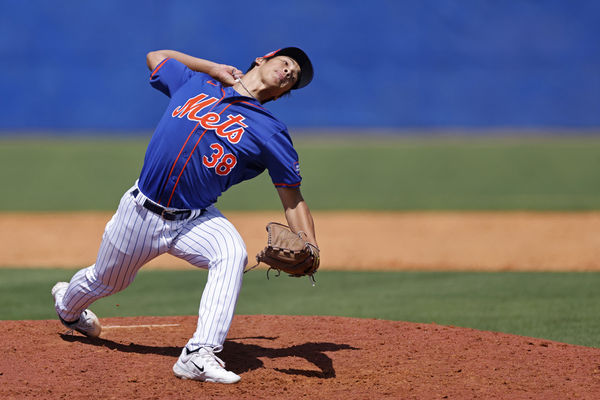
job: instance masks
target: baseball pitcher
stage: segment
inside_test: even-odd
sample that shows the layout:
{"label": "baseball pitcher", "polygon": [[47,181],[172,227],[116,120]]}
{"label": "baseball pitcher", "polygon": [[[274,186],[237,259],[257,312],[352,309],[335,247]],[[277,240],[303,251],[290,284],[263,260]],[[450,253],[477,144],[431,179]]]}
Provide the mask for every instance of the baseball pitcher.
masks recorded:
{"label": "baseball pitcher", "polygon": [[232,66],[220,64],[171,50],[154,51],[147,54],[147,64],[150,70],[150,84],[169,98],[169,103],[149,143],[140,175],[133,186],[124,193],[115,214],[106,226],[95,264],[78,271],[69,282],[59,282],[52,289],[57,315],[66,327],[91,337],[98,337],[102,331],[99,319],[87,308],[98,299],[118,292],[130,285],[141,267],[160,254],[169,253],[209,272],[200,303],[197,327],[173,367],[174,375],[183,379],[227,383],[237,383],[241,377],[225,369],[225,363],[214,354],[221,351],[231,324],[248,257],[244,242],[235,228],[214,205],[220,195],[234,184],[253,178],[267,169],[280,197],[289,227],[301,242],[298,248],[310,255],[309,268],[301,267],[310,275],[319,267],[318,249],[312,216],[300,192],[301,180],[298,157],[286,126],[265,108],[264,104],[309,84],[313,77],[313,67],[307,55],[299,48],[287,47],[256,58],[246,73]]}

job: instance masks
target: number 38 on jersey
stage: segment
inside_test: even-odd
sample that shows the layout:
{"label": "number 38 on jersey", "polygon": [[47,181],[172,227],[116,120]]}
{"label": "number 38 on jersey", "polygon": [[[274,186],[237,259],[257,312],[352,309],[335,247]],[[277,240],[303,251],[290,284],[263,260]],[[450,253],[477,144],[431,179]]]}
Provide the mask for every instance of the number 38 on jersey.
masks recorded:
{"label": "number 38 on jersey", "polygon": [[237,163],[237,158],[233,154],[229,153],[225,154],[223,146],[217,143],[214,143],[209,146],[214,151],[211,155],[210,158],[206,156],[203,156],[203,165],[209,168],[214,168],[216,173],[221,176],[224,176],[230,173]]}

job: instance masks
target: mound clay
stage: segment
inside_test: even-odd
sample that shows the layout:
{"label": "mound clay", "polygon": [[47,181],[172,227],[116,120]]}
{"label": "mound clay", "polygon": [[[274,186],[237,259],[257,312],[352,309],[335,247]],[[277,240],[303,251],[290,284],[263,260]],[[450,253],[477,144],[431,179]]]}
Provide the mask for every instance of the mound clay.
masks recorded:
{"label": "mound clay", "polygon": [[[236,386],[178,380],[170,369],[195,328],[196,316],[168,317],[100,318],[104,328],[100,339],[90,339],[66,331],[58,321],[0,321],[0,398],[107,398],[173,399],[182,398],[247,399],[378,399],[383,398],[406,399],[543,399],[600,398],[600,350],[525,337],[453,327],[380,320],[331,317],[236,315],[221,356],[229,369],[243,376]],[[600,213],[418,213],[370,214],[315,213],[324,269],[535,270],[600,270]],[[27,267],[79,267],[92,264],[108,214],[0,214],[1,265]],[[265,239],[264,225],[271,220],[280,220],[280,214],[233,214],[229,216],[246,240],[250,255],[263,246]],[[172,257],[164,256],[154,261],[148,268],[190,268]]]}
{"label": "mound clay", "polygon": [[99,339],[88,339],[78,334],[68,335],[57,321],[1,321],[0,325],[2,358],[0,362],[0,398],[26,398],[180,399],[189,398],[232,399],[377,399],[386,398],[409,399],[523,398],[556,399],[581,398],[600,399],[600,350],[503,334],[441,326],[377,320],[327,317],[273,316],[236,316],[221,356],[227,362],[227,368],[241,375],[243,380],[235,386],[179,380],[172,375],[171,368],[195,326],[195,317],[108,318],[102,320],[104,331]]}

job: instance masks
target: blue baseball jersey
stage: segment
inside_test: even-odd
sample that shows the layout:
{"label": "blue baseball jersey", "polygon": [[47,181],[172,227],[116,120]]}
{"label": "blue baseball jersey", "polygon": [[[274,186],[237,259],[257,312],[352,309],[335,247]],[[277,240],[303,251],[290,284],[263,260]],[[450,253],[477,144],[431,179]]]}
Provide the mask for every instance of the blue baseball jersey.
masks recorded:
{"label": "blue baseball jersey", "polygon": [[298,187],[301,182],[297,153],[285,125],[276,118],[255,99],[241,95],[231,87],[227,87],[206,74],[193,71],[174,59],[166,58],[152,72],[150,78],[151,85],[170,97],[170,102],[149,143],[138,183],[139,188],[148,198],[166,207],[185,209],[203,209],[213,204],[222,193],[233,185],[255,177],[267,169],[275,186],[282,187]]}

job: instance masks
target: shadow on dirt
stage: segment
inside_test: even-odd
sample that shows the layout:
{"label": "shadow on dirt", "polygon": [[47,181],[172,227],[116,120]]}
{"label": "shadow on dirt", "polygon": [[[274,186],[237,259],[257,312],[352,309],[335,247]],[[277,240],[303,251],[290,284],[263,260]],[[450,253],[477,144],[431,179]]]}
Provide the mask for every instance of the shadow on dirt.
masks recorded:
{"label": "shadow on dirt", "polygon": [[[323,379],[334,378],[336,375],[332,359],[325,353],[346,350],[360,350],[347,344],[339,344],[327,342],[312,342],[281,348],[264,347],[258,344],[242,343],[246,340],[259,340],[276,341],[276,337],[262,337],[233,338],[225,341],[223,352],[218,356],[226,361],[228,369],[238,374],[266,367],[260,358],[280,359],[278,358],[296,357],[301,358],[315,365],[320,370],[306,370],[290,368],[274,368],[275,371],[291,375],[298,375]],[[107,348],[126,353],[151,354],[172,357],[179,357],[182,348],[177,346],[151,346],[132,343],[126,344],[100,338],[91,338],[68,334],[60,334],[61,338],[68,342],[78,342]]]}
{"label": "shadow on dirt", "polygon": [[270,340],[274,342],[277,338],[258,337],[260,338],[233,338],[226,341],[222,356],[228,360],[228,366],[234,371],[238,373],[254,370],[260,368],[264,368],[264,362],[259,358],[268,358],[273,359],[291,357],[297,357],[302,358],[316,366],[321,371],[294,369],[290,368],[286,369],[274,368],[276,371],[292,375],[299,375],[324,379],[334,378],[336,375],[332,359],[325,353],[343,350],[359,350],[347,344],[339,344],[327,342],[308,342],[303,344],[280,348],[263,347],[262,345],[239,342],[243,340],[254,339]]}

